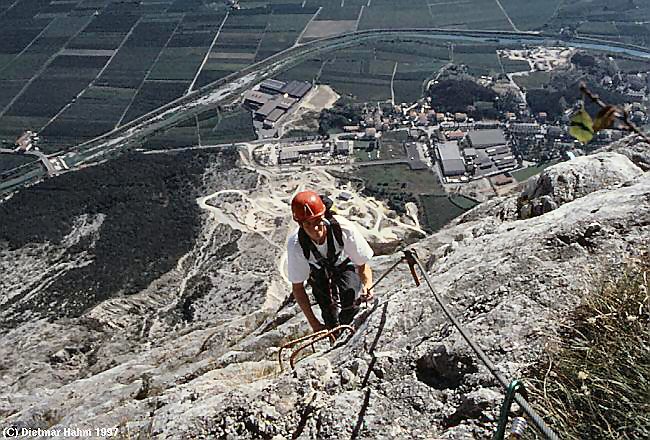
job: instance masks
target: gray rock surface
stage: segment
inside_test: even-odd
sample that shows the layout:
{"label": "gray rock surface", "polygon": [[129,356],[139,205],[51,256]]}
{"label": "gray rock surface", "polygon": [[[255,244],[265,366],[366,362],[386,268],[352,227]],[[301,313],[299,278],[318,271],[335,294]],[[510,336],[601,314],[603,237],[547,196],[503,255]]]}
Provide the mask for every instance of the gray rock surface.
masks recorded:
{"label": "gray rock surface", "polygon": [[[499,386],[446,319],[425,285],[416,288],[406,266],[398,266],[377,288],[378,302],[359,313],[356,333],[333,346],[318,344],[315,353],[299,361],[296,370],[280,372],[277,360],[279,346],[309,331],[297,306],[264,297],[259,285],[283,284],[274,263],[282,251],[255,236],[240,235],[227,226],[214,226],[206,218],[205,239],[171,272],[137,295],[101,304],[79,320],[32,321],[0,335],[0,417],[8,424],[38,428],[89,428],[118,426],[124,437],[140,434],[162,439],[209,438],[239,439],[436,438],[481,438],[491,435],[502,396]],[[412,245],[428,268],[433,286],[506,378],[516,378],[543,354],[545,336],[557,330],[564,317],[603,280],[619,271],[626,260],[647,251],[650,234],[650,177],[624,156],[607,152],[554,166],[516,195],[486,202],[440,231]],[[540,201],[541,212],[520,220],[521,196]],[[188,322],[173,318],[181,312],[188,296],[199,295],[187,303],[195,308],[197,319]],[[377,277],[401,256],[388,254],[372,262]],[[205,292],[190,287],[203,276],[210,279]],[[232,246],[234,251],[220,261],[223,246]],[[97,219],[86,219],[85,225],[96,224]]]}

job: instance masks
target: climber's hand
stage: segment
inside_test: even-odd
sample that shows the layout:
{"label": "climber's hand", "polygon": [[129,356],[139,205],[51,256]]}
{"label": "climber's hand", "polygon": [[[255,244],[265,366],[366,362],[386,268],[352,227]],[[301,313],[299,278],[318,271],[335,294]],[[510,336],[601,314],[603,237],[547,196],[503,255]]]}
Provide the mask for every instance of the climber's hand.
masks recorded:
{"label": "climber's hand", "polygon": [[310,324],[314,333],[316,333],[322,330],[327,330],[327,327],[319,321],[314,321],[316,322],[310,323]]}
{"label": "climber's hand", "polygon": [[374,297],[374,293],[372,290],[368,290],[364,285],[363,288],[359,298],[359,303],[366,302],[370,302]]}

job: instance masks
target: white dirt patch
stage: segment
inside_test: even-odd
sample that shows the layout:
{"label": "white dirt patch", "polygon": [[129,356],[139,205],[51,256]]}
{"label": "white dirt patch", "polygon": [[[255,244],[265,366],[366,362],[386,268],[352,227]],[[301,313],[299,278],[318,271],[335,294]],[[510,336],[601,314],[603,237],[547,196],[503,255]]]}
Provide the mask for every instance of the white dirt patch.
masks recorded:
{"label": "white dirt patch", "polygon": [[282,127],[282,132],[287,132],[291,130],[318,131],[318,117],[321,110],[331,108],[340,97],[330,86],[324,85],[316,85],[304,99],[300,103],[297,109],[287,117]]}
{"label": "white dirt patch", "polygon": [[570,62],[571,57],[575,51],[574,49],[561,47],[541,47],[519,50],[507,49],[497,51],[500,56],[514,60],[520,60],[529,62],[531,70],[537,70],[548,71],[557,69],[562,67],[566,67]]}

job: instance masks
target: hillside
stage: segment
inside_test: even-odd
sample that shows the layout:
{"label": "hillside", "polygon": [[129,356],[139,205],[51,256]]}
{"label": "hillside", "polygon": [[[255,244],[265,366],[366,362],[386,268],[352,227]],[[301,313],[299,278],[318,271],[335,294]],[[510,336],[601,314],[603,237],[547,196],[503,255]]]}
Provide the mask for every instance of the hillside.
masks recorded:
{"label": "hillside", "polygon": [[[498,385],[446,319],[425,286],[415,287],[407,267],[399,266],[377,287],[378,303],[366,310],[355,334],[344,344],[319,346],[317,353],[299,362],[295,372],[279,370],[277,358],[279,346],[308,332],[308,327],[297,306],[285,302],[289,289],[283,278],[283,245],[292,224],[287,212],[291,194],[304,185],[332,189],[336,183],[318,172],[280,177],[245,167],[228,156],[192,161],[203,172],[178,171],[174,197],[164,197],[169,175],[161,172],[147,187],[147,200],[157,200],[158,206],[195,206],[182,212],[198,225],[180,247],[174,247],[175,264],[149,264],[137,282],[117,283],[95,300],[71,309],[65,291],[49,288],[74,275],[74,264],[98,264],[101,238],[115,220],[93,204],[62,221],[59,233],[44,237],[34,230],[12,243],[7,234],[1,243],[3,280],[0,344],[0,416],[13,426],[45,429],[119,427],[121,437],[184,438],[482,438],[491,435],[503,396]],[[545,356],[548,337],[558,331],[581,301],[597,293],[602,282],[621,273],[627,262],[646,253],[650,234],[650,178],[647,173],[648,146],[631,137],[605,151],[553,166],[530,180],[518,193],[485,202],[439,231],[410,245],[426,263],[432,283],[504,376],[517,379]],[[371,263],[377,278],[401,256],[386,251],[404,239],[415,240],[419,233],[415,220],[391,214],[382,204],[355,194],[355,203],[342,209],[361,224],[375,248],[386,252]],[[16,202],[28,207],[36,198],[13,198],[1,206],[2,225]],[[161,245],[175,240],[174,232],[153,236]],[[124,252],[123,269],[132,257],[143,264],[141,255]],[[42,305],[36,314],[28,306],[38,301]],[[108,206],[129,202],[115,199]],[[25,222],[27,231],[38,226]]]}

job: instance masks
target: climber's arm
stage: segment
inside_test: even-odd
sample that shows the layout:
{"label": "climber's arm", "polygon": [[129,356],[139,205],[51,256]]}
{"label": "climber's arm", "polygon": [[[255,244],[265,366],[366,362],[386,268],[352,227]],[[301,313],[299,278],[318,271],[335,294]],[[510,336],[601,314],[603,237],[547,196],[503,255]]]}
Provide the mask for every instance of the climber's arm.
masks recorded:
{"label": "climber's arm", "polygon": [[310,304],[310,302],[305,290],[304,283],[292,283],[292,292],[295,299],[308,321],[314,332],[320,331],[321,330],[326,328],[318,319],[315,315]]}

